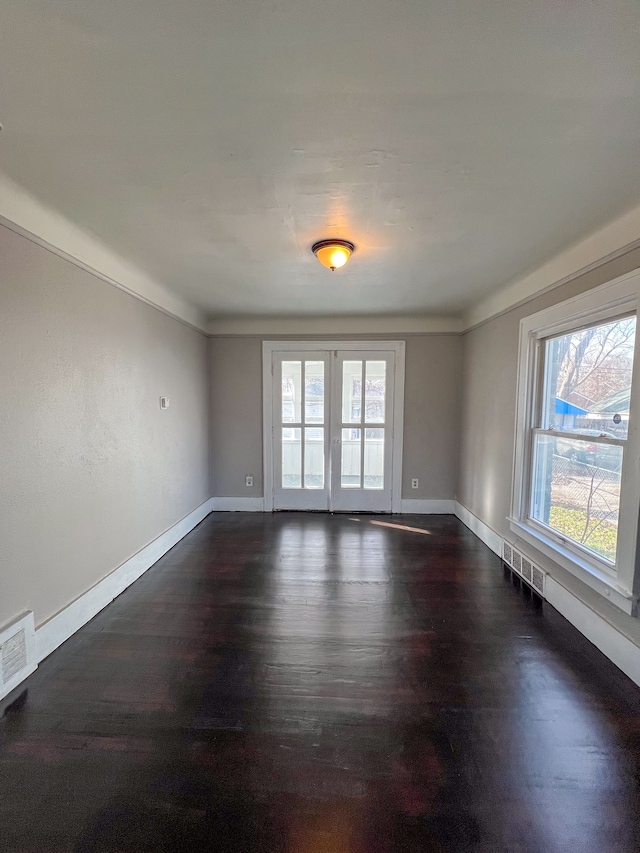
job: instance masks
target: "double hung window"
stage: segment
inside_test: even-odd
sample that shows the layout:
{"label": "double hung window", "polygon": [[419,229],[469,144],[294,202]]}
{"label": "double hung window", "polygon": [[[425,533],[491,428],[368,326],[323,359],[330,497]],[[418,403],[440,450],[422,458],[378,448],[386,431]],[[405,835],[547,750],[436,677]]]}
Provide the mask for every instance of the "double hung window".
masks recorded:
{"label": "double hung window", "polygon": [[639,274],[634,274],[528,318],[521,322],[518,400],[512,517],[513,531],[630,612],[633,608],[639,496],[637,387],[640,383],[636,337]]}

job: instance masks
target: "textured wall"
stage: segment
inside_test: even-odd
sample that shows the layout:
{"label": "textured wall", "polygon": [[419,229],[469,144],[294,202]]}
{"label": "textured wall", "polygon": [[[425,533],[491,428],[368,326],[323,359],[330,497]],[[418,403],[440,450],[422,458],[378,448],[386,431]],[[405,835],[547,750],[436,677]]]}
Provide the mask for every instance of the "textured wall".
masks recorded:
{"label": "textured wall", "polygon": [[[209,402],[207,341],[204,336],[83,271],[4,227],[0,227],[0,538],[0,626],[28,608],[34,610],[37,625],[52,616],[209,497]],[[159,396],[170,396],[171,409],[160,411]]]}
{"label": "textured wall", "polygon": [[[457,469],[461,340],[456,335],[417,335],[406,337],[406,363],[403,486],[403,496],[407,498],[452,499],[455,495]],[[255,337],[217,337],[210,340],[211,400],[213,494],[219,497],[258,497],[263,495],[262,424],[262,339]],[[254,474],[254,488],[245,488],[244,479],[246,473]],[[410,489],[410,480],[417,476],[421,487],[417,490]]]}

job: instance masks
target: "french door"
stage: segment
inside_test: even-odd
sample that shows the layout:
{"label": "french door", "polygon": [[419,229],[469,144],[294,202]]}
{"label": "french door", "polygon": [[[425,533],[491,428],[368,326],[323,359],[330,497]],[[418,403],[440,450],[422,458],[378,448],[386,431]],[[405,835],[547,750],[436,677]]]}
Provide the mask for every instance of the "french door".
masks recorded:
{"label": "french door", "polygon": [[328,510],[330,505],[330,445],[329,410],[330,362],[329,353],[321,351],[274,353],[272,390],[274,418],[272,431],[274,470],[273,485],[274,509]]}
{"label": "french door", "polygon": [[[390,512],[394,509],[394,478],[398,480],[401,450],[396,421],[402,417],[397,391],[399,346],[404,357],[404,345],[393,343],[378,344],[342,342],[337,349],[323,343],[286,344],[287,349],[278,349],[276,344],[265,344],[265,391],[265,408],[270,414],[264,430],[267,436],[265,484],[271,492],[266,501],[267,508],[309,510]],[[395,493],[399,500],[399,481]]]}

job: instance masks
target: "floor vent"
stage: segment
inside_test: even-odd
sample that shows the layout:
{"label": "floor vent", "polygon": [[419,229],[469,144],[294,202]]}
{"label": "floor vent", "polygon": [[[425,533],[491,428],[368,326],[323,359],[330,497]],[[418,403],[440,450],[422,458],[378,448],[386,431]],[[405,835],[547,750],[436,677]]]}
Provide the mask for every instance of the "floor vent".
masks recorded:
{"label": "floor vent", "polygon": [[0,631],[0,698],[4,697],[27,677],[36,668],[35,655],[35,635],[33,613],[29,613]]}
{"label": "floor vent", "polygon": [[533,564],[530,559],[520,552],[513,546],[509,543],[503,540],[503,562],[507,564],[510,568],[539,594],[544,598],[545,578],[545,573],[538,567]]}

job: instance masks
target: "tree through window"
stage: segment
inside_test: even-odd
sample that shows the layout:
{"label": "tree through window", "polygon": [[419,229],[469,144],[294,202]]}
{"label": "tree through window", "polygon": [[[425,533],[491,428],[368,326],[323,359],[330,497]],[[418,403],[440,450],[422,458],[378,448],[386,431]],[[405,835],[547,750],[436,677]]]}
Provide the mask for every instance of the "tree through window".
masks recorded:
{"label": "tree through window", "polygon": [[540,400],[533,433],[531,507],[532,518],[611,563],[615,563],[620,505],[621,475],[628,430],[636,325],[635,315],[575,330],[541,341]]}

